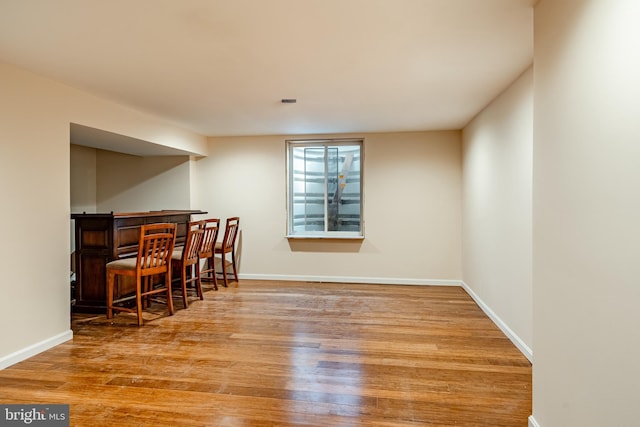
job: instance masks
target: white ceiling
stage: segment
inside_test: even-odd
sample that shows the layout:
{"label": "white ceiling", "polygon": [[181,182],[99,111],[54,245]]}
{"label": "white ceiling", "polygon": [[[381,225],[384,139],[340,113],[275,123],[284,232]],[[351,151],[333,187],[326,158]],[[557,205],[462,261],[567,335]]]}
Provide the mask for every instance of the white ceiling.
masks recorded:
{"label": "white ceiling", "polygon": [[[0,60],[160,117],[195,132],[210,136],[273,134],[303,134],[460,129],[533,62],[533,0],[116,0],[98,1],[76,0],[0,0]],[[297,98],[296,104],[281,104],[281,98]]]}

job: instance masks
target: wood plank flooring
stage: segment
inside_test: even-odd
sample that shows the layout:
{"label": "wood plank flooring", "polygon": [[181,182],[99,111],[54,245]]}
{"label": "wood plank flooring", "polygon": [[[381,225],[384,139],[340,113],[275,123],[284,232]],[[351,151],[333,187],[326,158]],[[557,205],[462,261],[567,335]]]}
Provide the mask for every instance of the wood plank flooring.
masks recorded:
{"label": "wood plank flooring", "polygon": [[73,315],[74,339],[0,372],[0,403],[69,403],[71,426],[390,426],[526,426],[531,410],[531,364],[473,302],[462,288],[261,281],[242,280],[228,288],[205,292],[205,301],[193,301],[185,311],[176,299],[176,315],[170,316],[158,305],[145,314],[145,326],[138,328],[133,314],[119,314],[110,322],[102,315]]}

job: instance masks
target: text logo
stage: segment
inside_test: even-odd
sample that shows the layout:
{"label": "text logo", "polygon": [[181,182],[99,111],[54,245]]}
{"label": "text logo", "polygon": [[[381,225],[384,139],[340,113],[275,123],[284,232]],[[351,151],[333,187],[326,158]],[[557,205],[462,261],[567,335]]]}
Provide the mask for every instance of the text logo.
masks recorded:
{"label": "text logo", "polygon": [[37,404],[0,404],[0,427],[9,426],[42,426],[69,427],[69,405],[63,404],[51,404],[47,405]]}

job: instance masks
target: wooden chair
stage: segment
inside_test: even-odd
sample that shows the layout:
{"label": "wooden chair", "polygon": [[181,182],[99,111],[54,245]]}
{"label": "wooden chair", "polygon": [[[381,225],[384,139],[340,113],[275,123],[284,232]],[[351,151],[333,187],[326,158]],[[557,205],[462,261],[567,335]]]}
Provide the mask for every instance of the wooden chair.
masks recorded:
{"label": "wooden chair", "polygon": [[184,307],[188,308],[188,302],[187,285],[192,283],[195,284],[196,295],[202,300],[204,299],[201,284],[201,277],[199,269],[199,253],[202,242],[204,231],[200,226],[200,221],[189,222],[185,245],[174,250],[171,260],[173,268],[179,271],[179,279],[181,288]]}
{"label": "wooden chair", "polygon": [[[232,265],[234,277],[234,281],[238,281],[235,250],[235,244],[237,236],[239,224],[239,217],[230,217],[232,218],[227,218],[224,236],[221,242],[216,243],[214,247],[214,254],[220,254],[222,273],[223,274],[224,286],[227,287],[228,285],[227,268],[228,264]],[[230,252],[231,256],[231,262],[229,263],[226,257]]]}
{"label": "wooden chair", "polygon": [[[137,313],[138,326],[143,325],[143,302],[149,301],[151,296],[159,294],[165,294],[167,307],[170,315],[174,315],[174,310],[171,295],[171,258],[175,242],[176,230],[176,225],[167,223],[141,225],[137,257],[120,259],[109,262],[106,266],[107,278],[107,318],[111,319],[113,315],[113,310]],[[116,276],[134,277],[136,282],[134,295],[125,295],[114,301],[114,296]],[[122,305],[116,305],[135,299],[136,303],[134,308]],[[164,275],[164,280],[158,284],[151,280],[153,276]]]}
{"label": "wooden chair", "polygon": [[204,267],[201,271],[201,281],[207,282],[211,281],[215,290],[218,290],[216,273],[215,268],[214,249],[219,231],[220,218],[212,218],[201,221],[200,224],[204,232],[199,256],[201,260],[205,261]]}

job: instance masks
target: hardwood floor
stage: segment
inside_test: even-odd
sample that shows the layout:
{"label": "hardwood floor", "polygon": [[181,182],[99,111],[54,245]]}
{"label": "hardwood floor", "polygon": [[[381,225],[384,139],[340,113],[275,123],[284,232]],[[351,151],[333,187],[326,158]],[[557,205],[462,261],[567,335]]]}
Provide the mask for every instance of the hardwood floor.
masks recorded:
{"label": "hardwood floor", "polygon": [[242,280],[218,291],[205,292],[205,301],[194,300],[185,311],[178,300],[174,317],[162,311],[145,313],[145,325],[137,328],[134,315],[119,314],[110,322],[102,315],[75,315],[72,323],[75,339],[0,372],[0,403],[69,403],[71,426],[388,426],[526,426],[531,410],[531,365],[461,288],[259,281]]}

